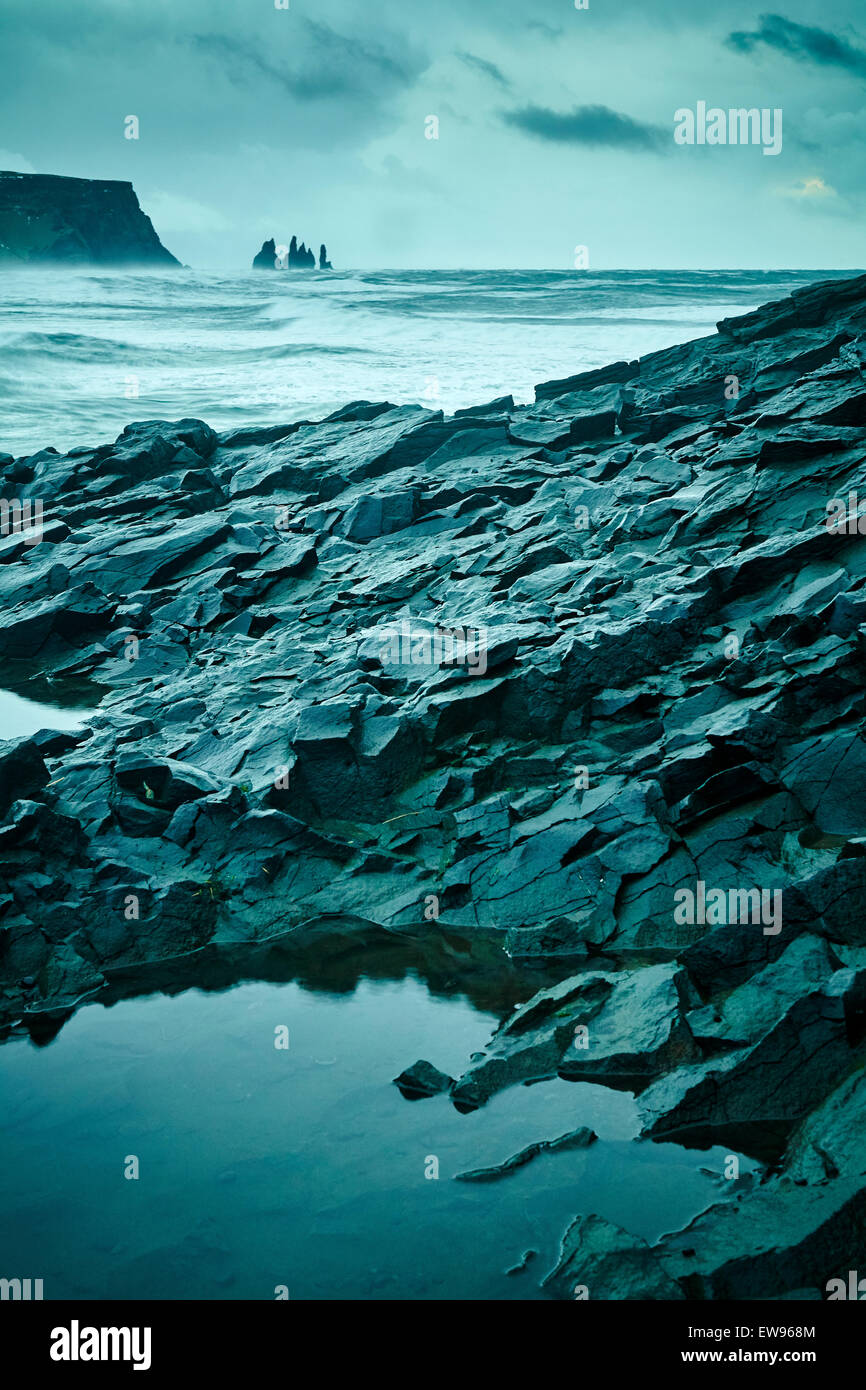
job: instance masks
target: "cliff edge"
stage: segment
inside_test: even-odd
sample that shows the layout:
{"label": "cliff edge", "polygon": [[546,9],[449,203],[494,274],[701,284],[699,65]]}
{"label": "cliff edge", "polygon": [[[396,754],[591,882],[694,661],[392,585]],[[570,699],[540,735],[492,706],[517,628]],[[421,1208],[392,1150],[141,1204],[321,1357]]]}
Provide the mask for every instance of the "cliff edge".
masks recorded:
{"label": "cliff edge", "polygon": [[131,182],[95,180],[52,175],[0,172],[0,264],[68,264],[180,266],[180,262],[163,246],[151,222],[141,208]]}

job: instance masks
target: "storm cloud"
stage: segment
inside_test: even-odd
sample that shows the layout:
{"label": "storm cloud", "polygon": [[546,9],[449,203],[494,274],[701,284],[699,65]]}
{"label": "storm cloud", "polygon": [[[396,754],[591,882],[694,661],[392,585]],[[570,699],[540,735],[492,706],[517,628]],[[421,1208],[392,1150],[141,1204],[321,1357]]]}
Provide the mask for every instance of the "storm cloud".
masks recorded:
{"label": "storm cloud", "polygon": [[511,84],[499,67],[494,63],[470,52],[458,51],[457,55],[464,64],[478,72],[490,78],[500,86],[504,88],[510,88]]}
{"label": "storm cloud", "polygon": [[264,48],[240,37],[214,33],[195,36],[191,41],[193,47],[217,59],[233,81],[250,83],[263,76],[298,100],[313,101],[337,97],[352,97],[382,94],[383,88],[394,89],[410,87],[427,65],[426,57],[401,43],[398,51],[390,51],[379,41],[363,41],[340,34],[326,24],[306,20],[302,29],[304,43],[294,66],[274,61]]}
{"label": "storm cloud", "polygon": [[728,37],[727,44],[736,51],[747,53],[753,52],[760,46],[779,51],[798,60],[824,67],[839,68],[860,76],[866,76],[866,50],[827,30],[794,22],[778,15],[762,15],[755,31],[735,31]]}
{"label": "storm cloud", "polygon": [[577,106],[571,112],[557,112],[547,107],[530,105],[519,109],[502,113],[505,123],[539,139],[555,143],[657,151],[663,148],[671,139],[670,133],[602,105]]}
{"label": "storm cloud", "polygon": [[[0,0],[0,139],[3,164],[21,170],[130,181],[173,252],[190,265],[237,272],[270,236],[325,239],[337,267],[573,266],[575,244],[590,246],[593,266],[860,266],[863,255],[862,220],[866,207],[866,97],[857,86],[864,73],[863,0],[824,0],[818,28],[813,0],[784,0],[784,13],[762,16],[751,0],[728,0],[724,8],[682,5],[682,0],[593,0],[583,12],[561,0],[438,0],[435,6],[380,0],[374,8],[349,0],[292,0],[286,9],[264,0]],[[700,100],[722,107],[784,107],[785,147],[778,160],[753,160],[749,150],[675,147],[673,113]],[[140,139],[125,137],[128,115],[136,115]]]}

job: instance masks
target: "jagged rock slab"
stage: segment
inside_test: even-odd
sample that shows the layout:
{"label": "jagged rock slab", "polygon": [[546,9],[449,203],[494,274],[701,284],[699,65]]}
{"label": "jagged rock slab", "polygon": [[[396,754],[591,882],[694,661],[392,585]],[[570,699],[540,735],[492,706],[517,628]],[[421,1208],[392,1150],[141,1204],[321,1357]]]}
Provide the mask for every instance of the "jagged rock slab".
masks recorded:
{"label": "jagged rock slab", "polygon": [[581,1127],[555,1139],[535,1141],[499,1164],[464,1171],[455,1175],[455,1180],[465,1182],[481,1182],[494,1181],[513,1172],[529,1163],[541,1153],[586,1149],[596,1142],[598,1136],[588,1127]]}
{"label": "jagged rock slab", "polygon": [[[866,508],[862,508],[866,337],[866,278],[810,287],[722,326],[715,336],[541,386],[529,408],[506,396],[455,415],[385,402],[352,402],[325,419],[217,434],[201,420],[134,422],[115,441],[15,458],[1,453],[0,653],[19,690],[89,689],[96,712],[75,735],[41,734],[0,747],[0,1024],[72,1008],[113,976],[215,947],[315,936],[318,951],[355,921],[397,938],[430,931],[489,942],[543,973],[539,994],[511,1015],[450,1091],[468,1109],[508,1086],[558,1074],[639,1091],[652,1135],[759,1136],[773,1159],[859,1064],[866,911],[866,828],[861,807],[866,758]],[[779,1252],[832,1235],[838,1253],[860,1194],[825,1191],[810,1138],[802,1176],[776,1197]],[[734,1235],[723,1236],[694,1287],[729,1286],[715,1270],[739,1258]],[[816,1268],[799,1258],[781,1294],[816,1287]],[[825,1173],[838,1167],[841,1140],[832,1138]],[[705,912],[710,893],[726,904],[719,917]],[[575,1028],[586,1028],[590,1047],[575,1049]]]}
{"label": "jagged rock slab", "polygon": [[564,1234],[557,1263],[541,1283],[552,1298],[562,1300],[682,1300],[684,1296],[677,1283],[665,1271],[657,1257],[646,1242],[599,1216],[588,1215],[575,1218]]}
{"label": "jagged rock slab", "polygon": [[656,1138],[696,1133],[726,1138],[771,1131],[774,1126],[790,1126],[805,1116],[853,1065],[866,1027],[866,974],[847,968],[835,972],[817,989],[806,979],[802,991],[779,1020],[756,1044],[696,1069],[685,1067],[661,1079],[646,1091],[641,1099],[643,1132]]}

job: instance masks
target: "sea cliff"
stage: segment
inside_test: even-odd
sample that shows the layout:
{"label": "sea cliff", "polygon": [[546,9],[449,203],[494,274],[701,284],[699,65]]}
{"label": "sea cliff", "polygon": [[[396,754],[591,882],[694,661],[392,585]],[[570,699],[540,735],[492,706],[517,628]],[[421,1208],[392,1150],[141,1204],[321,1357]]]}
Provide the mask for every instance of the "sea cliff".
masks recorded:
{"label": "sea cliff", "polygon": [[179,266],[179,262],[161,243],[150,221],[141,208],[131,183],[0,171],[0,264],[29,265]]}

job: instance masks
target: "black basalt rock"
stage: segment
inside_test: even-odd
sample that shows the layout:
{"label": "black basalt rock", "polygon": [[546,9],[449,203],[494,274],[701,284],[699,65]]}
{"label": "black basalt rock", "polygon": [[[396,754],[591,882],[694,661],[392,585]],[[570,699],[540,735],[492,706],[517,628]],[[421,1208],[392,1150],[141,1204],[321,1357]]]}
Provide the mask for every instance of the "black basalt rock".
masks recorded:
{"label": "black basalt rock", "polygon": [[[278,247],[273,237],[265,242],[253,261],[253,269],[260,270],[284,269],[297,270],[316,270],[316,256],[312,249],[308,249],[303,241],[299,247],[296,235],[292,237],[287,249],[284,244]],[[324,244],[320,247],[319,270],[332,270],[331,264],[327,259],[326,248]]]}
{"label": "black basalt rock", "polygon": [[[861,1133],[843,1141],[864,1101],[853,1089],[866,1055],[866,739],[866,500],[862,494],[866,278],[809,287],[786,303],[723,324],[723,332],[642,358],[544,384],[530,407],[503,396],[453,417],[418,406],[356,400],[322,419],[214,432],[198,419],[131,423],[111,446],[0,459],[0,655],[50,682],[89,681],[104,697],[84,739],[7,743],[0,753],[0,870],[9,884],[0,933],[0,1023],[67,1004],[118,966],[166,964],[223,937],[261,947],[315,928],[315,952],[332,951],[352,977],[371,931],[395,957],[421,934],[444,951],[443,986],[460,989],[464,959],[482,944],[541,971],[456,1082],[420,1061],[397,1079],[405,1094],[445,1094],[459,1110],[508,1105],[508,1089],[552,1077],[638,1092],[646,1139],[707,1144],[779,1165],[789,1144],[794,1166],[750,1188],[742,1178],[693,1228],[650,1245],[576,1207],[548,1295],[588,1283],[594,1297],[781,1297],[858,1267],[866,1228],[866,1164]],[[139,923],[114,909],[131,887],[146,903]],[[309,269],[314,256],[292,237],[287,263]],[[22,525],[24,505],[45,505],[38,530]]]}
{"label": "black basalt rock", "polygon": [[272,237],[264,242],[260,251],[255,257],[252,264],[253,270],[271,270],[277,268],[276,244]]}
{"label": "black basalt rock", "polygon": [[180,266],[176,258],[163,246],[151,222],[141,208],[131,182],[0,171],[0,262],[34,265],[69,264]]}

